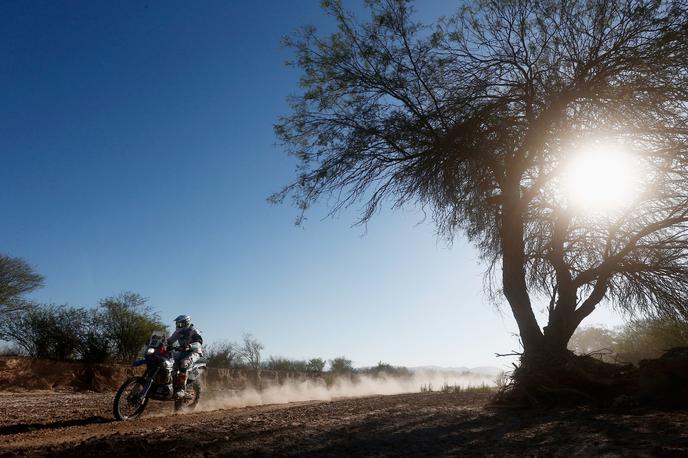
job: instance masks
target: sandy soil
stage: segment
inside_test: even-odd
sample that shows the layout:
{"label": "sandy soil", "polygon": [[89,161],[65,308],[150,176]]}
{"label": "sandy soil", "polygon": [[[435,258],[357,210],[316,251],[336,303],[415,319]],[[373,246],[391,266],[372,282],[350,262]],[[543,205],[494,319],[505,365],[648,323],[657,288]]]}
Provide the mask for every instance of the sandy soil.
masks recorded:
{"label": "sandy soil", "polygon": [[0,394],[0,456],[253,456],[269,454],[285,455],[418,456],[426,455],[485,456],[669,456],[688,455],[688,412],[625,412],[582,409],[550,411],[505,411],[486,408],[487,394],[465,394],[425,393],[274,405],[172,415],[170,403],[151,403],[145,417],[131,422],[115,422],[110,414],[112,394],[40,393]]}

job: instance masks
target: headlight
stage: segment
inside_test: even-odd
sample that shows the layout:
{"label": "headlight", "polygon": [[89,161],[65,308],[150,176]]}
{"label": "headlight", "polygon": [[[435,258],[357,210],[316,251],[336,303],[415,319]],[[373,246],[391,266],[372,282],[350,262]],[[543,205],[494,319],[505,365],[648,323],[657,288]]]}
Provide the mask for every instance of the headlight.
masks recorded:
{"label": "headlight", "polygon": [[149,355],[154,353],[155,352],[155,348],[154,347],[150,347],[146,350],[146,354]]}

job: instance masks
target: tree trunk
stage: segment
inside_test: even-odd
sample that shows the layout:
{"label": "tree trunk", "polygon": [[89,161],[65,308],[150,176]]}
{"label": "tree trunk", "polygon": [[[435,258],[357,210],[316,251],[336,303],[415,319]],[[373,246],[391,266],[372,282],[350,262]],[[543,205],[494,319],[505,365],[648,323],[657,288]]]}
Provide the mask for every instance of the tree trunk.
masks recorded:
{"label": "tree trunk", "polygon": [[543,335],[533,312],[525,277],[525,260],[523,236],[523,223],[521,214],[519,209],[518,194],[512,195],[512,199],[504,199],[501,233],[503,263],[502,267],[503,273],[502,280],[504,293],[509,303],[514,317],[517,323],[525,352],[536,351],[542,344]]}
{"label": "tree trunk", "polygon": [[564,354],[567,350],[567,345],[577,326],[575,313],[576,307],[576,290],[568,285],[563,287],[560,285],[559,297],[555,306],[550,312],[549,317],[548,324],[544,329],[543,336],[544,346],[548,353],[555,355]]}

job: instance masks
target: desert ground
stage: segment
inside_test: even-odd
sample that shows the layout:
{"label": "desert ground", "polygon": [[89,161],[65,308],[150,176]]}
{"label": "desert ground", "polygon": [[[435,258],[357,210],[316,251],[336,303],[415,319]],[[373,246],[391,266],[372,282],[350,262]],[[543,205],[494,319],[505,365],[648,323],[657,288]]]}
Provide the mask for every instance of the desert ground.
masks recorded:
{"label": "desert ground", "polygon": [[112,393],[33,392],[0,394],[0,456],[246,456],[275,455],[334,456],[598,456],[669,456],[688,455],[688,411],[603,411],[584,408],[561,410],[515,410],[495,409],[488,406],[489,393],[420,393],[269,405],[206,411],[201,403],[198,412],[174,415],[169,404],[152,402],[142,418],[127,422],[115,422],[111,413]]}

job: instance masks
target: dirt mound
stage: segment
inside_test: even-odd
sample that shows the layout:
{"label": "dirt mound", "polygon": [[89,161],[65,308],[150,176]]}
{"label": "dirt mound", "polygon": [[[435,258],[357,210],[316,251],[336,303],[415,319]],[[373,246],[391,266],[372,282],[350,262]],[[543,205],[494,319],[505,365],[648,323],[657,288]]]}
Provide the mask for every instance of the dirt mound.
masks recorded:
{"label": "dirt mound", "polygon": [[663,406],[688,408],[688,392],[686,388],[688,384],[688,347],[679,347],[668,350],[659,358],[655,359],[641,360],[639,364],[639,384],[640,396],[644,399]]}
{"label": "dirt mound", "polygon": [[639,368],[629,364],[617,364],[604,362],[587,355],[575,355],[570,352],[554,362],[550,361],[522,360],[521,365],[515,369],[511,382],[500,392],[495,401],[495,405],[528,407],[551,406],[567,406],[587,404],[603,407],[667,407],[684,409],[688,407],[688,392],[684,389],[688,383],[688,347],[669,349],[661,358],[640,361]]}
{"label": "dirt mound", "polygon": [[132,368],[121,365],[88,364],[77,362],[68,362],[29,358],[11,357],[1,357],[0,362],[0,389],[4,391],[59,390],[86,390],[98,392],[115,390],[126,378],[134,373]]}
{"label": "dirt mound", "polygon": [[[0,357],[0,390],[17,392],[37,390],[63,390],[103,392],[116,390],[128,377],[141,372],[141,369],[135,369],[127,365],[115,364],[93,364],[78,362],[69,362],[20,357]],[[228,391],[252,388],[262,389],[290,382],[319,378],[311,374],[266,370],[258,370],[238,368],[209,368],[203,377],[204,385],[211,391]]]}

